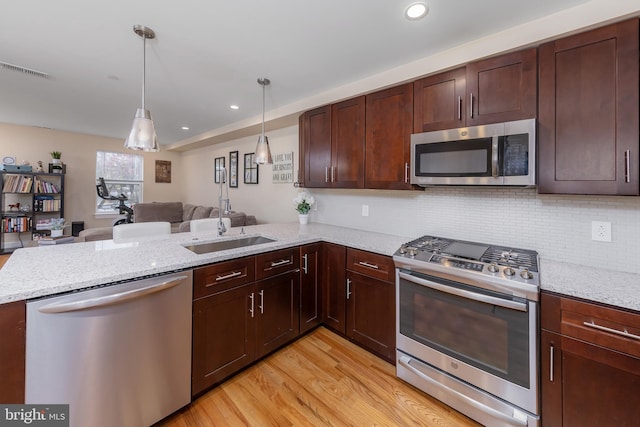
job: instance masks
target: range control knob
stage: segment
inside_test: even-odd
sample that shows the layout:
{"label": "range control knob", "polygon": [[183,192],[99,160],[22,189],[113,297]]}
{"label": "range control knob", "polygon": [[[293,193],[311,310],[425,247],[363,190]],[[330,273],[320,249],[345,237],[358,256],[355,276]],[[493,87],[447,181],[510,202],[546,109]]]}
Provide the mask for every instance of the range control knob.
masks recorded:
{"label": "range control knob", "polygon": [[533,278],[533,274],[527,269],[529,268],[524,268],[522,272],[521,270],[520,276],[524,279],[528,280]]}
{"label": "range control knob", "polygon": [[508,276],[512,276],[515,275],[515,271],[514,269],[510,267],[506,267],[504,270],[504,274]]}
{"label": "range control knob", "polygon": [[413,247],[409,247],[405,249],[410,257],[415,257],[417,254],[417,249]]}
{"label": "range control knob", "polygon": [[498,267],[496,262],[492,262],[488,267],[488,271],[492,273],[495,273],[499,272],[499,267]]}
{"label": "range control knob", "polygon": [[407,251],[406,245],[401,245],[401,247],[399,249],[400,254],[405,254]]}

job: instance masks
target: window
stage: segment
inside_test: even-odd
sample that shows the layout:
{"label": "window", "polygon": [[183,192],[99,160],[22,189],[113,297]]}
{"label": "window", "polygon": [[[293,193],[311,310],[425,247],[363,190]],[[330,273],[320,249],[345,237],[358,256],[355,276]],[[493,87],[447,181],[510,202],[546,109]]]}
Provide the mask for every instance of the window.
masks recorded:
{"label": "window", "polygon": [[[117,196],[124,194],[128,200],[124,203],[129,206],[143,201],[143,155],[113,152],[97,151],[96,160],[96,182],[99,177],[103,177],[110,195]],[[96,214],[118,214],[118,200],[105,200],[101,198],[96,193]]]}

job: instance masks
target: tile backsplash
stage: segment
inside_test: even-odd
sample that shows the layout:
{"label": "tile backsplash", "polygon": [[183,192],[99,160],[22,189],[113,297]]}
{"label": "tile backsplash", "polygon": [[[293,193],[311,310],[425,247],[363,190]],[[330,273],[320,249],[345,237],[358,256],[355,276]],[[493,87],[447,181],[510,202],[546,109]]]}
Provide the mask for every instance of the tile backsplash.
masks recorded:
{"label": "tile backsplash", "polygon": [[[433,187],[422,191],[351,190],[307,189],[317,200],[317,210],[312,211],[311,221],[415,238],[425,234],[538,250],[541,257],[584,265],[640,274],[640,197],[577,196],[537,194],[536,189],[498,188]],[[606,221],[611,223],[612,242],[599,242],[591,239],[591,221]],[[362,216],[363,205],[368,206],[369,216]]]}

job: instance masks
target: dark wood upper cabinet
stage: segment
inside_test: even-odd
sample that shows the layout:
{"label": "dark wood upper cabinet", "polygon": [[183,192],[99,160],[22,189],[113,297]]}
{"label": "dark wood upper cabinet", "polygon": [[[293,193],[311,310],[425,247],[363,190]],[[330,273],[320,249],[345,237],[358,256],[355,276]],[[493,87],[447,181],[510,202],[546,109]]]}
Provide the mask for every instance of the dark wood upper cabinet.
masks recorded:
{"label": "dark wood upper cabinet", "polygon": [[424,78],[414,83],[414,133],[517,120],[536,117],[537,101],[537,50],[533,48],[470,63],[464,67]]}
{"label": "dark wood upper cabinet", "polygon": [[424,78],[414,83],[414,132],[418,133],[437,130],[458,128],[465,125],[466,109],[466,70],[464,67]]}
{"label": "dark wood upper cabinet", "polygon": [[410,83],[366,95],[366,105],[365,182],[365,188],[376,189],[411,189],[409,182],[410,140],[413,125],[412,121],[413,113],[413,84]]}
{"label": "dark wood upper cabinet", "polygon": [[304,186],[311,188],[320,188],[329,186],[328,173],[328,169],[331,165],[331,106],[329,105],[305,112],[303,116],[302,147],[303,158],[301,159],[303,163],[303,178]]}
{"label": "dark wood upper cabinet", "polygon": [[538,192],[545,193],[614,195],[639,195],[638,151],[639,147],[639,39],[638,20],[634,19],[547,43],[540,47],[539,128],[539,177]]}
{"label": "dark wood upper cabinet", "polygon": [[468,108],[466,112],[466,125],[470,126],[531,118],[535,118],[537,111],[537,49],[533,48],[470,63],[466,67],[466,87]]}
{"label": "dark wood upper cabinet", "polygon": [[341,188],[364,188],[364,158],[365,136],[365,97],[362,96],[331,105],[331,157],[332,161],[327,173],[330,187]]}

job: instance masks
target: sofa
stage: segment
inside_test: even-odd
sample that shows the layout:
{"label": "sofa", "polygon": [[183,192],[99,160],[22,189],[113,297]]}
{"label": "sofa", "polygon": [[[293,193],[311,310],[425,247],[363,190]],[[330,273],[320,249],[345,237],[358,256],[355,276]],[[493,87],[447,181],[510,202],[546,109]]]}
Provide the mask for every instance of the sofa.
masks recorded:
{"label": "sofa", "polygon": [[[219,218],[219,213],[218,208],[191,204],[184,204],[181,202],[149,202],[147,203],[140,203],[133,205],[134,216],[133,216],[134,222],[146,222],[165,221],[171,223],[171,233],[190,232],[190,221],[195,219],[212,218]],[[77,242],[89,241],[108,240],[113,238],[112,227],[98,227],[82,230],[76,240]],[[240,227],[258,224],[254,215],[247,215],[243,212],[238,212],[232,211],[222,216],[231,219],[231,227]]]}

